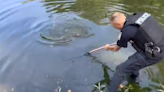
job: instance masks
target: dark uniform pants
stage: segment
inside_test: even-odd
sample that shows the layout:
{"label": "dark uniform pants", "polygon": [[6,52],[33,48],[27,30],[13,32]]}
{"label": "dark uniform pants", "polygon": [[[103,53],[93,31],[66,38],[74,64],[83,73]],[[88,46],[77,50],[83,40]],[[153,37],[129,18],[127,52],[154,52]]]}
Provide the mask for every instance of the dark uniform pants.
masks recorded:
{"label": "dark uniform pants", "polygon": [[126,77],[130,74],[133,74],[137,76],[138,76],[139,72],[139,70],[146,67],[157,63],[161,61],[163,58],[153,60],[151,59],[146,58],[145,55],[137,52],[135,53],[126,60],[128,61],[125,61],[125,62],[121,64],[116,67],[116,72],[113,77],[113,78],[110,83],[110,86],[108,88],[109,92],[117,92],[118,89],[120,84],[122,83],[125,78],[128,78]]}

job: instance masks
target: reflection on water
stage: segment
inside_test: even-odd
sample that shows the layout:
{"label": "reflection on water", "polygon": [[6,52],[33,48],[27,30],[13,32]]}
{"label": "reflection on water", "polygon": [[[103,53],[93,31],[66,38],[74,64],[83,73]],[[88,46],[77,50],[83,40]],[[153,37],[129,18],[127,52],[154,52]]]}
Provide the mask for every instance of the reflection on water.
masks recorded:
{"label": "reflection on water", "polygon": [[163,11],[164,7],[163,9],[164,1],[162,0],[141,0],[143,1],[139,0],[109,0],[76,0],[76,2],[72,0],[62,1],[61,2],[56,0],[45,0],[45,5],[47,8],[47,12],[58,13],[68,12],[72,11],[80,14],[81,17],[86,18],[99,24],[108,23],[108,19],[107,19],[110,14],[116,11],[122,12],[126,14],[132,14],[133,12],[142,11],[150,12],[153,15],[158,19],[159,19],[160,22],[164,23],[164,20],[161,18],[164,16],[163,12],[159,12],[159,11]]}
{"label": "reflection on water", "polygon": [[[128,15],[134,12],[139,11],[146,11],[150,13],[156,17],[162,25],[164,22],[164,6],[164,0],[40,0],[30,0],[30,2],[23,1],[19,0],[1,0],[0,7],[0,25],[1,23],[0,30],[0,82],[2,85],[6,85],[8,90],[14,89],[15,92],[52,92],[59,86],[61,87],[63,92],[65,92],[70,89],[74,92],[90,92],[94,89],[94,85],[100,82],[109,85],[111,79],[116,66],[121,63],[125,61],[129,56],[135,52],[133,48],[129,45],[130,48],[122,50],[116,53],[108,52],[104,50],[99,51],[91,54],[95,57],[80,56],[80,55],[103,45],[107,43],[111,43],[116,41],[119,31],[110,26],[110,22],[108,19],[111,14],[116,11],[122,12]],[[83,26],[85,25],[85,27],[75,27],[68,30],[72,33],[76,32],[81,34],[86,35],[82,29],[88,26],[91,28],[91,32],[95,34],[94,36],[82,39],[74,38],[69,44],[63,45],[46,44],[42,44],[37,41],[40,37],[39,33],[49,31],[48,26],[54,26],[60,23],[62,26],[56,28],[54,34],[51,38],[56,37],[60,38],[62,36],[66,34],[61,31],[66,31],[62,28],[73,25],[67,25],[66,20],[74,19],[75,18],[87,21],[84,23],[78,23],[78,25]],[[160,64],[143,69],[140,72],[140,80],[139,84],[132,84],[135,88],[132,92],[155,92],[155,89],[159,87],[159,83],[163,82],[164,72],[163,74],[164,68],[163,69],[164,62],[161,62]],[[77,57],[79,58],[72,58]]]}

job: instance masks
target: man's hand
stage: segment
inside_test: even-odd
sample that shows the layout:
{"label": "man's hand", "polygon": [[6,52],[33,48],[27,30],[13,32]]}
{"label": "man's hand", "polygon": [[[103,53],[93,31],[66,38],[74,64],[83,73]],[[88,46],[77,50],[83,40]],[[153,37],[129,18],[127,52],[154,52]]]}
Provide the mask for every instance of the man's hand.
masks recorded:
{"label": "man's hand", "polygon": [[104,48],[107,50],[113,51],[116,52],[122,47],[119,47],[119,46],[115,44],[116,45],[111,45],[107,44],[107,46],[106,44]]}
{"label": "man's hand", "polygon": [[105,47],[106,50],[110,50],[110,45],[108,44],[106,44]]}

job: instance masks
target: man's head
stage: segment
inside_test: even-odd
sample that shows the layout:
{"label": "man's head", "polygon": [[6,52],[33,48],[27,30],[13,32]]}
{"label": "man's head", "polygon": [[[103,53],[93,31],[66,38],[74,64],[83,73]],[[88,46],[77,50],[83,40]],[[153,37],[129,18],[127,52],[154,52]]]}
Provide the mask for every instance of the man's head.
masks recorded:
{"label": "man's head", "polygon": [[123,27],[126,20],[126,16],[122,13],[118,12],[114,12],[116,13],[113,13],[110,19],[111,25],[115,28],[121,30]]}

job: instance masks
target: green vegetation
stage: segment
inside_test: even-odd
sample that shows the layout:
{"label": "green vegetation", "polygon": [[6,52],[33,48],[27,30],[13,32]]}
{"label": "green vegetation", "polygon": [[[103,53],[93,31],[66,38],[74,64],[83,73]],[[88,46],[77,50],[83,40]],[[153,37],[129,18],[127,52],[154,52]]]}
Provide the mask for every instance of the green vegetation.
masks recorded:
{"label": "green vegetation", "polygon": [[98,85],[94,85],[96,89],[98,89],[99,92],[108,92],[108,90],[106,89],[101,89],[101,86],[99,81]]}
{"label": "green vegetation", "polygon": [[[119,92],[129,92],[133,90],[134,89],[132,85],[127,85],[129,86],[124,86],[124,88],[119,90],[121,91]],[[96,89],[98,89],[99,92],[109,92],[107,88],[105,88],[101,89],[101,85],[99,81],[98,85],[94,85]]]}
{"label": "green vegetation", "polygon": [[159,92],[164,92],[164,85],[160,84],[161,85],[161,89],[158,89]]}

